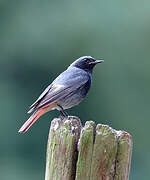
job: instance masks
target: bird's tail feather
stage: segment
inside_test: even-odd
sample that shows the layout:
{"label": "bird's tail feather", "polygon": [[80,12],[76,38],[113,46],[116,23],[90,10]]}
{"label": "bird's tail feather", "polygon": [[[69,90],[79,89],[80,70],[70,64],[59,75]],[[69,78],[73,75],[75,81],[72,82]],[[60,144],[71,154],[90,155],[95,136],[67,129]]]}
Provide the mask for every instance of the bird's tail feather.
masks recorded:
{"label": "bird's tail feather", "polygon": [[38,109],[40,110],[36,110],[30,117],[22,126],[19,130],[18,132],[20,133],[24,133],[31,127],[33,123],[35,123],[37,119],[45,113],[47,112],[46,109]]}

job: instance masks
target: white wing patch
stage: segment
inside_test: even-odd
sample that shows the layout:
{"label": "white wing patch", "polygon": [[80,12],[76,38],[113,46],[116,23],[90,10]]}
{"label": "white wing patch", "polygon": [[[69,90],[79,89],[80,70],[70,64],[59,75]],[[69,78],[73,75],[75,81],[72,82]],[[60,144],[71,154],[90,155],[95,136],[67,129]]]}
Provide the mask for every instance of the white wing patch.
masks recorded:
{"label": "white wing patch", "polygon": [[65,87],[64,85],[59,84],[55,84],[51,87],[53,88],[51,89],[53,92],[58,91]]}

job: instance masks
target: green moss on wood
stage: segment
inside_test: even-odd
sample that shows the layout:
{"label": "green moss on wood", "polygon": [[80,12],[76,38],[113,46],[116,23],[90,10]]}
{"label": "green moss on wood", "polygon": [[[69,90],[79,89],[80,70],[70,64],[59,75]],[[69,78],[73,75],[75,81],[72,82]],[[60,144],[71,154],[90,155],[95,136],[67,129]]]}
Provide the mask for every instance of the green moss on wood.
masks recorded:
{"label": "green moss on wood", "polygon": [[131,162],[132,148],[132,138],[130,134],[126,132],[122,131],[118,131],[118,148],[116,160],[116,172],[115,179],[118,180],[128,180],[129,178],[130,166]]}
{"label": "green moss on wood", "polygon": [[91,121],[87,121],[84,128],[82,129],[79,142],[79,151],[77,164],[76,171],[76,180],[80,180],[84,179],[89,180],[90,178],[91,163],[92,159],[93,144],[94,136],[95,123]]}
{"label": "green moss on wood", "polygon": [[111,128],[109,126],[105,125],[98,124],[96,128],[96,134],[93,152],[92,160],[91,173],[90,180],[105,180],[109,179],[110,180],[114,178],[115,161],[117,150],[117,142],[116,135],[115,131]]}
{"label": "green moss on wood", "polygon": [[78,119],[74,117],[71,117],[71,119],[66,119],[64,122],[60,119],[54,119],[51,124],[51,127],[48,140],[47,151],[46,171],[45,180],[73,180],[75,177],[75,166],[77,158],[77,144],[80,133],[81,127]]}
{"label": "green moss on wood", "polygon": [[[131,136],[127,133],[123,131],[117,131],[113,129],[106,125],[98,124],[95,128],[95,123],[92,121],[87,121],[85,125],[81,131],[81,124],[79,119],[75,117],[70,117],[62,121],[60,118],[52,120],[48,141],[47,150],[46,171],[45,180],[115,180],[128,180],[129,175],[131,158],[132,146],[132,140]],[[78,155],[76,154],[78,150]]]}

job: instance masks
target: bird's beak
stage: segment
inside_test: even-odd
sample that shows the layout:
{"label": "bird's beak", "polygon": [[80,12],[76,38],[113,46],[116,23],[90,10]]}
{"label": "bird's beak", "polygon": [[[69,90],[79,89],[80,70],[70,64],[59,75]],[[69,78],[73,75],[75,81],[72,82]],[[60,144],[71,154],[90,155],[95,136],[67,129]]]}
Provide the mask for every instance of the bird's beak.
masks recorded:
{"label": "bird's beak", "polygon": [[96,60],[94,63],[94,64],[103,63],[105,61],[103,60]]}
{"label": "bird's beak", "polygon": [[88,64],[92,64],[96,65],[96,64],[104,62],[104,60],[95,60],[97,61],[93,61]]}

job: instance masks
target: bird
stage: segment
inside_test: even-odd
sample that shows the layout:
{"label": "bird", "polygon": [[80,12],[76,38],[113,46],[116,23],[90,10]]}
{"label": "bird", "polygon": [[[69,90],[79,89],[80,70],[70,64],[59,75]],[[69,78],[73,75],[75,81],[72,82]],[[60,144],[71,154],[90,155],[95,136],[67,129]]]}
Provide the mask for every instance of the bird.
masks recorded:
{"label": "bird", "polygon": [[86,97],[91,86],[92,80],[92,75],[93,69],[96,64],[104,62],[103,58],[102,60],[97,60],[91,56],[82,56],[76,60],[63,72],[50,84],[38,98],[30,107],[29,113],[33,112],[33,113],[29,118],[22,126],[19,130],[18,132],[20,133],[24,133],[36,122],[38,118],[47,112],[55,109],[59,111],[61,115],[61,117],[65,118],[69,116],[65,110],[77,105]]}

